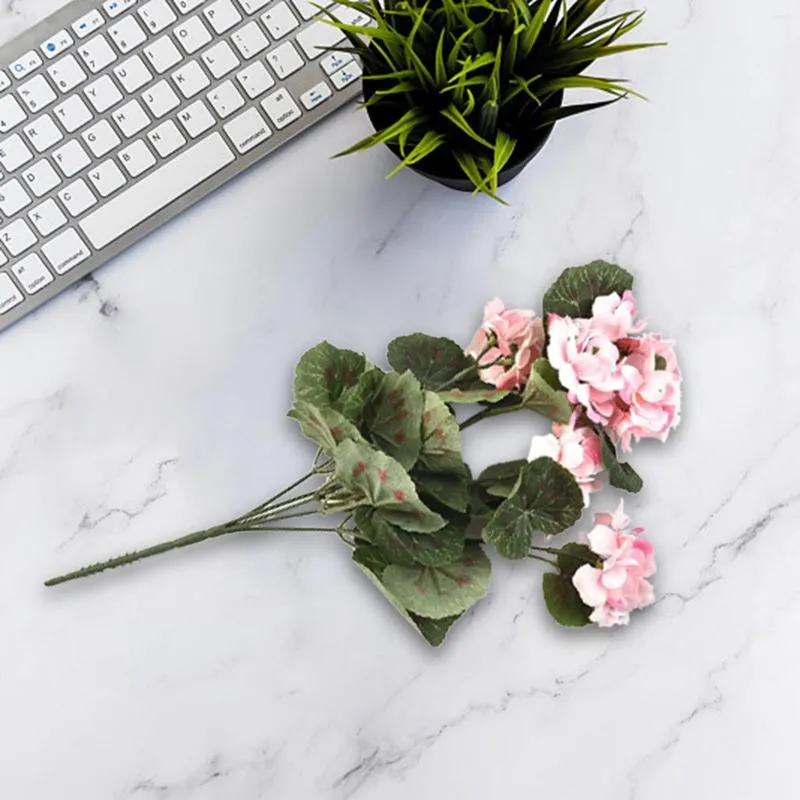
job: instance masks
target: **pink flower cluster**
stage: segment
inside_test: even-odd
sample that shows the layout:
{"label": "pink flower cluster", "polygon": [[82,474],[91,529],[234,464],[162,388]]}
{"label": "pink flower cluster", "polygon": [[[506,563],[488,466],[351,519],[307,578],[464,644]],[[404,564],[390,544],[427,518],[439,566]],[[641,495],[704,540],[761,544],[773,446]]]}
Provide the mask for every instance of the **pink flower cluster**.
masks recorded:
{"label": "pink flower cluster", "polygon": [[576,409],[567,425],[553,423],[552,434],[533,436],[527,460],[531,461],[543,456],[552,458],[573,474],[583,494],[584,505],[588,507],[590,494],[601,489],[604,483],[596,476],[603,470],[601,441],[595,430],[590,427],[577,427],[579,412]]}
{"label": "pink flower cluster", "polygon": [[519,390],[526,384],[532,365],[542,354],[544,346],[544,328],[542,319],[535,319],[534,311],[518,309],[507,309],[501,300],[497,298],[486,304],[482,326],[476,333],[466,351],[482,364],[489,365],[480,370],[480,376],[483,381],[503,390]]}
{"label": "pink flower cluster", "polygon": [[602,559],[602,566],[583,565],[575,573],[572,579],[582,601],[593,609],[590,619],[601,627],[628,624],[631,611],[651,605],[654,599],[653,587],[647,579],[656,572],[654,549],[651,543],[638,535],[643,532],[643,528],[634,528],[629,533],[630,519],[624,512],[622,501],[614,514],[599,513],[594,516],[595,526],[586,538],[589,548]]}
{"label": "pink flower cluster", "polygon": [[572,402],[582,405],[589,419],[606,427],[612,437],[625,452],[631,450],[631,441],[646,438],[666,439],[670,430],[678,424],[680,416],[681,376],[672,344],[657,334],[636,335],[644,331],[645,323],[636,319],[636,302],[632,292],[627,291],[620,297],[617,293],[595,298],[590,319],[549,316],[547,356]]}

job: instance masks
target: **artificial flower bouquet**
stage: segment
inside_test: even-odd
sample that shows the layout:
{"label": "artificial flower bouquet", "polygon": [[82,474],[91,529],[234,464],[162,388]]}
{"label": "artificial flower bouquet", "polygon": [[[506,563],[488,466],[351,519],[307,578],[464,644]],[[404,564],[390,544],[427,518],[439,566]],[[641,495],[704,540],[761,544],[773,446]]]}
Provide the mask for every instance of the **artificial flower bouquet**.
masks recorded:
{"label": "artificial flower bouquet", "polygon": [[[508,559],[532,558],[548,565],[542,582],[545,605],[556,621],[566,626],[627,624],[630,612],[653,603],[654,548],[628,520],[621,502],[614,513],[596,513],[590,532],[560,546],[552,538],[575,525],[604,479],[623,491],[638,492],[643,481],[618,455],[643,438],[665,440],[680,418],[681,378],[672,343],[646,330],[637,315],[632,276],[618,266],[599,261],[565,270],[543,297],[541,318],[529,310],[507,309],[499,299],[487,304],[482,325],[466,349],[451,340],[418,333],[396,339],[388,345],[388,370],[370,363],[363,355],[323,342],[304,354],[296,368],[291,416],[318,449],[308,474],[241,517],[218,526],[84,568],[46,582],[52,586],[220,536],[260,531],[323,530],[335,533],[352,551],[353,561],[412,626],[432,645],[440,645],[451,626],[489,591],[491,563],[484,550],[487,545]],[[461,432],[496,415],[533,411],[551,421],[551,432],[533,437],[528,458],[494,464],[475,477],[461,455]],[[296,526],[295,520],[313,515],[332,520],[330,525]]]}

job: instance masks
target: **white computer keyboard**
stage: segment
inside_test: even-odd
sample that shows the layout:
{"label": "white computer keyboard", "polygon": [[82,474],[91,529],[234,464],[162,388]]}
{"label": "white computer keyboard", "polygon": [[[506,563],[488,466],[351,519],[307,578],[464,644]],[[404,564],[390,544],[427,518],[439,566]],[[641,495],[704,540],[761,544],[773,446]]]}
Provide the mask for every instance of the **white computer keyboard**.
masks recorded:
{"label": "white computer keyboard", "polygon": [[76,0],[0,49],[0,331],[291,138],[360,93],[360,67],[347,53],[327,50],[344,39],[337,29],[318,19],[319,6],[330,8],[340,19],[366,25],[366,15],[326,0],[99,0]]}

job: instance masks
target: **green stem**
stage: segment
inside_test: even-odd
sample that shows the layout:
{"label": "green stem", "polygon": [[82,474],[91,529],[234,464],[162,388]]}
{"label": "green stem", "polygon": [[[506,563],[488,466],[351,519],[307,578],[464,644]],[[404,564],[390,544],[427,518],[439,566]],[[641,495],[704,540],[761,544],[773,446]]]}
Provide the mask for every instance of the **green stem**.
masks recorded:
{"label": "green stem", "polygon": [[260,506],[239,518],[239,521],[252,522],[266,516],[270,517],[279,513],[283,513],[312,502],[316,498],[317,492],[316,491],[303,494],[284,502],[267,507]]}
{"label": "green stem", "polygon": [[475,359],[475,363],[466,368],[458,373],[434,390],[437,393],[445,390],[451,387],[463,378],[468,376],[473,372],[477,372],[489,365],[480,366],[479,363],[481,358],[487,354],[496,344],[490,343],[481,351]]}
{"label": "green stem", "polygon": [[511,406],[494,406],[486,408],[470,417],[459,425],[459,429],[462,431],[483,420],[488,418],[514,412],[522,408],[522,405],[515,405]]}

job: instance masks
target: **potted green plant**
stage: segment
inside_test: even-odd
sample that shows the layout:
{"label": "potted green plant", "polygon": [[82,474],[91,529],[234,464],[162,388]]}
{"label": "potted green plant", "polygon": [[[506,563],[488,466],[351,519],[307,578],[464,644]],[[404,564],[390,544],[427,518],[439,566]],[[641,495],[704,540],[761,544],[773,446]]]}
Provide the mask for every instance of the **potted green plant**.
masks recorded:
{"label": "potted green plant", "polygon": [[[593,21],[594,16],[607,0],[487,0],[385,0],[383,7],[375,0],[340,0],[341,4],[369,16],[368,25],[346,24],[329,11],[329,22],[346,34],[350,46],[338,47],[359,57],[364,71],[364,104],[376,132],[337,155],[349,154],[383,143],[401,159],[393,174],[405,166],[454,189],[483,192],[497,199],[497,188],[517,175],[541,149],[558,120],[615,102],[633,92],[622,79],[583,75],[585,69],[601,58],[654,45],[647,43],[619,44],[619,40],[639,25],[645,12],[628,11]],[[565,89],[594,89],[611,96],[601,100],[571,105],[562,104]]]}

